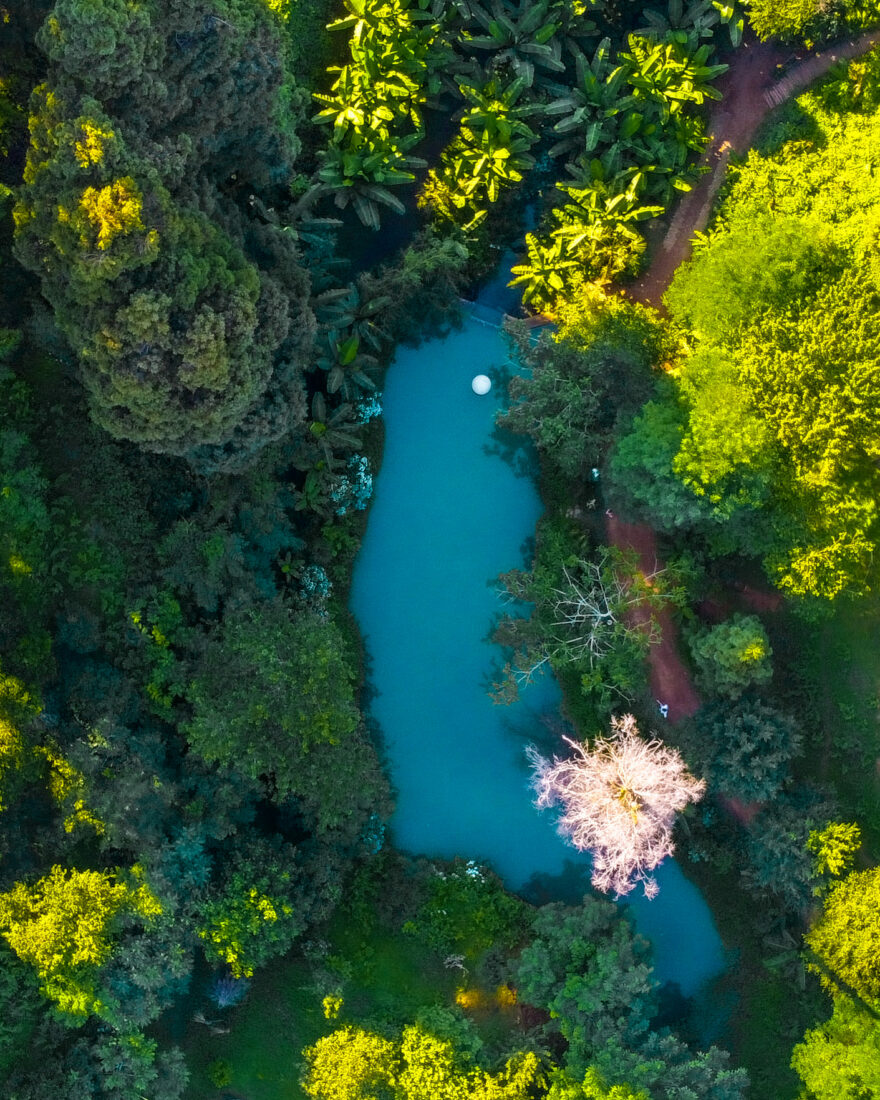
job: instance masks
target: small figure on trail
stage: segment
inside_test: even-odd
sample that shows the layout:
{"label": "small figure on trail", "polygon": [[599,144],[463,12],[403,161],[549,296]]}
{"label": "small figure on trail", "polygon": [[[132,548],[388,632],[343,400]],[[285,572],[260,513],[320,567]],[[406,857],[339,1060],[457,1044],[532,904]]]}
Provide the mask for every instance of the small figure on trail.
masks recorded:
{"label": "small figure on trail", "polygon": [[658,707],[660,714],[664,719],[668,719],[669,707],[667,703],[662,703],[658,701]]}
{"label": "small figure on trail", "polygon": [[592,467],[590,472],[591,480],[595,482],[600,479],[600,470],[596,467]]}
{"label": "small figure on trail", "polygon": [[610,508],[605,510],[605,516],[610,519],[614,519],[614,514]]}

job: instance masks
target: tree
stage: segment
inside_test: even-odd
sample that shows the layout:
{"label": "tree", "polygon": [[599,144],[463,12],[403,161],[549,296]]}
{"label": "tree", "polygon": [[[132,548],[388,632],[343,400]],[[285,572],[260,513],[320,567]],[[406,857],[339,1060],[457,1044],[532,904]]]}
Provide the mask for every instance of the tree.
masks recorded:
{"label": "tree", "polygon": [[642,1091],[636,1092],[627,1085],[615,1085],[607,1087],[598,1073],[594,1068],[589,1068],[582,1081],[574,1079],[569,1073],[557,1071],[552,1074],[550,1089],[547,1095],[547,1100],[649,1100],[648,1094]]}
{"label": "tree", "polygon": [[774,902],[784,910],[800,916],[807,912],[821,887],[821,880],[807,845],[810,834],[818,827],[830,823],[835,811],[834,805],[818,790],[802,785],[789,793],[779,792],[754,819],[748,832],[746,847],[747,864],[741,874],[743,886],[762,900]]}
{"label": "tree", "polygon": [[816,18],[825,7],[820,0],[748,0],[749,21],[762,41],[775,36],[785,39],[802,38],[809,27],[815,24]]}
{"label": "tree", "polygon": [[876,920],[880,898],[880,867],[868,871],[854,872],[832,886],[826,898],[823,915],[805,936],[805,943],[816,958],[810,965],[833,995],[843,992],[853,992],[875,1009],[880,1009],[880,923]]}
{"label": "tree", "polygon": [[519,1053],[509,1057],[500,1071],[493,1075],[474,1065],[470,1051],[457,1048],[448,1037],[432,1034],[425,1021],[404,1028],[400,1036],[390,1039],[351,1025],[338,1029],[305,1050],[306,1074],[302,1087],[311,1100],[526,1100],[543,1078],[538,1058],[532,1053]]}
{"label": "tree", "polygon": [[677,268],[663,301],[677,321],[688,324],[701,339],[717,346],[735,345],[744,327],[752,324],[756,310],[779,310],[817,288],[834,259],[816,226],[799,218],[763,216],[746,225],[737,225],[729,232],[708,237],[694,258]]}
{"label": "tree", "polygon": [[159,1053],[157,1041],[141,1033],[107,1033],[98,1037],[90,1053],[101,1069],[95,1080],[95,1100],[140,1100],[141,1096],[149,1095],[152,1100],[178,1100],[185,1088],[189,1077],[182,1052],[177,1048],[166,1049]]}
{"label": "tree", "polygon": [[86,6],[62,0],[40,32],[40,43],[51,59],[49,82],[35,93],[31,118],[31,145],[16,214],[16,253],[23,265],[38,274],[64,336],[77,356],[95,420],[111,434],[159,452],[187,456],[213,466],[219,457],[202,449],[222,448],[226,461],[246,465],[260,447],[290,431],[305,410],[297,396],[315,325],[308,306],[308,279],[298,261],[294,236],[262,224],[207,182],[193,183],[209,165],[209,175],[265,187],[288,176],[294,151],[289,84],[285,76],[278,28],[266,7],[251,0],[220,0],[212,5],[163,0],[134,9],[119,0],[103,0]]}
{"label": "tree", "polygon": [[0,1007],[0,1076],[4,1080],[20,1056],[22,1050],[28,1049],[30,1039],[38,1026],[40,1015],[45,1003],[40,995],[37,980],[32,968],[16,956],[5,942],[0,945]]}
{"label": "tree", "polygon": [[526,371],[509,379],[510,406],[496,418],[501,427],[526,434],[534,440],[544,460],[572,481],[584,478],[591,467],[600,463],[622,419],[636,410],[651,393],[651,364],[664,342],[656,319],[647,311],[584,285],[568,305],[559,308],[560,331],[552,335],[543,332],[536,342],[524,327],[511,322],[506,329],[516,358]]}
{"label": "tree", "polygon": [[654,1100],[679,1100],[683,1097],[696,1100],[744,1100],[749,1092],[749,1079],[745,1069],[731,1067],[729,1053],[714,1046],[696,1053],[673,1034],[650,1030],[632,1049],[627,1048],[616,1038],[610,1038],[594,1057],[596,1069],[606,1081],[626,1081],[631,1088],[642,1089]]}
{"label": "tree", "polygon": [[[846,592],[859,593],[871,584],[877,501],[875,441],[864,429],[877,403],[876,359],[880,330],[873,322],[876,284],[852,243],[853,235],[866,232],[865,214],[853,215],[839,246],[833,240],[835,213],[822,222],[758,214],[769,230],[753,248],[755,225],[736,210],[732,231],[717,233],[668,291],[669,306],[704,337],[703,349],[683,363],[678,386],[684,414],[681,444],[670,462],[675,473],[698,496],[704,499],[717,522],[739,517],[744,509],[761,513],[746,528],[737,523],[730,533],[743,551],[762,554],[768,575],[791,595],[831,600]],[[782,173],[817,170],[794,162],[761,177],[763,184],[781,183]]]}
{"label": "tree", "polygon": [[862,1006],[845,996],[837,994],[835,998],[833,1015],[825,1023],[807,1032],[802,1043],[795,1046],[790,1064],[803,1080],[809,1100],[861,1100],[866,1097],[880,1095],[880,1022]]}
{"label": "tree", "polygon": [[303,1052],[306,1068],[303,1090],[313,1100],[395,1100],[394,1084],[398,1071],[396,1044],[372,1032],[350,1025],[334,1031]]}
{"label": "tree", "polygon": [[[652,611],[671,596],[658,590],[659,574],[644,578],[624,555],[603,550],[595,562],[576,556],[558,558],[539,546],[539,558],[532,572],[511,571],[500,578],[511,600],[535,604],[531,616],[502,616],[492,639],[513,652],[503,669],[501,680],[492,687],[495,702],[509,703],[516,699],[521,688],[527,686],[548,667],[561,668],[572,666],[580,672],[584,693],[594,693],[607,702],[615,696],[630,699],[648,646],[658,639]],[[548,547],[559,548],[554,533],[546,541]]]}
{"label": "tree", "polygon": [[261,838],[250,836],[246,852],[239,848],[224,863],[222,883],[211,891],[199,914],[199,933],[208,959],[225,963],[234,978],[249,977],[271,959],[285,953],[305,926],[307,917],[303,904],[300,867],[293,846],[267,842]]}
{"label": "tree", "polygon": [[756,616],[737,613],[727,620],[707,630],[694,632],[689,639],[690,651],[697,668],[697,683],[707,691],[730,697],[736,696],[750,686],[768,682],[772,676],[772,651],[764,626]]}
{"label": "tree", "polygon": [[801,745],[801,736],[792,718],[756,700],[742,698],[732,701],[719,701],[700,709],[694,721],[699,746],[697,750],[706,762],[702,772],[710,786],[725,794],[747,802],[768,800],[775,795],[788,777],[791,758],[798,756]]}
{"label": "tree", "polygon": [[676,813],[702,797],[706,782],[694,779],[687,771],[679,753],[655,739],[647,742],[641,738],[632,714],[612,719],[611,737],[597,739],[592,747],[567,740],[576,753],[572,758],[547,760],[532,747],[528,753],[534,769],[534,785],[539,809],[561,804],[563,812],[558,830],[578,849],[591,851],[593,859],[592,883],[599,889],[622,897],[640,881],[648,898],[656,895],[659,887],[649,873],[673,852],[672,830]]}
{"label": "tree", "polygon": [[459,859],[444,868],[432,866],[424,901],[413,918],[407,921],[404,930],[421,938],[437,953],[445,955],[460,954],[467,958],[476,958],[495,945],[512,951],[521,940],[529,919],[523,902],[506,892],[497,876],[473,862]]}
{"label": "tree", "polygon": [[813,854],[817,873],[824,875],[838,876],[844,872],[850,870],[861,843],[861,829],[856,823],[831,822],[822,830],[815,830],[810,833],[807,843],[808,850]]}
{"label": "tree", "polygon": [[204,759],[235,767],[253,780],[269,773],[280,796],[302,791],[302,760],[315,746],[340,744],[355,731],[358,720],[353,691],[354,677],[339,630],[333,622],[305,612],[293,618],[284,603],[275,601],[232,612],[208,639],[188,693],[194,713],[185,730],[192,746]]}
{"label": "tree", "polygon": [[613,1035],[630,1045],[643,1035],[656,1009],[656,983],[652,976],[649,945],[611,902],[587,896],[579,907],[568,907],[556,902],[541,907],[536,914],[531,942],[523,949],[514,974],[520,1001],[550,1012],[553,1030],[559,1030],[569,1045],[567,1065],[582,1075],[596,1051]]}
{"label": "tree", "polygon": [[0,896],[0,931],[19,958],[35,966],[44,992],[67,1015],[81,1017],[102,1010],[96,986],[98,971],[111,957],[114,920],[126,910],[140,915],[147,920],[154,918],[162,909],[146,885],[133,888],[112,874],[93,871],[69,871],[55,865],[50,873],[30,887],[21,882]]}

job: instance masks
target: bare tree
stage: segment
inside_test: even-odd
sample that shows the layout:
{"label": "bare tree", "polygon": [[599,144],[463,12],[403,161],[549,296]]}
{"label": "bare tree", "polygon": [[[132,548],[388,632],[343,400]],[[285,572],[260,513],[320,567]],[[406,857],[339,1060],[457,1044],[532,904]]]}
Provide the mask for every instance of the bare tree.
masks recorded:
{"label": "bare tree", "polygon": [[651,614],[643,614],[650,599],[656,600],[666,598],[655,590],[661,572],[636,578],[635,574],[625,569],[621,561],[613,561],[606,550],[596,562],[579,561],[576,574],[567,566],[563,566],[564,586],[554,589],[553,615],[554,641],[565,647],[570,660],[588,658],[591,669],[625,637],[653,644],[659,641],[659,631]]}
{"label": "bare tree", "polygon": [[632,714],[612,719],[611,736],[597,739],[593,747],[565,738],[576,754],[563,760],[554,756],[552,763],[531,746],[526,750],[534,769],[533,784],[539,809],[561,804],[563,811],[557,828],[575,848],[592,852],[593,861],[592,883],[596,888],[622,897],[641,881],[646,897],[653,898],[659,887],[650,872],[674,851],[672,832],[676,813],[703,797],[705,782],[690,775],[679,753],[655,738],[647,742],[641,737]]}
{"label": "bare tree", "polygon": [[[581,661],[592,673],[615,649],[643,650],[660,639],[653,612],[662,602],[672,598],[672,593],[661,591],[662,570],[646,576],[640,573],[630,555],[603,550],[595,562],[579,558],[573,565],[564,564],[557,585],[545,585],[532,573],[514,571],[501,575],[502,601],[535,604],[531,617],[503,616],[494,636],[495,641],[511,649],[513,653],[493,691],[494,701],[508,703],[516,698],[520,689],[533,682],[549,666]],[[607,685],[619,698],[631,698],[622,685],[611,683]]]}

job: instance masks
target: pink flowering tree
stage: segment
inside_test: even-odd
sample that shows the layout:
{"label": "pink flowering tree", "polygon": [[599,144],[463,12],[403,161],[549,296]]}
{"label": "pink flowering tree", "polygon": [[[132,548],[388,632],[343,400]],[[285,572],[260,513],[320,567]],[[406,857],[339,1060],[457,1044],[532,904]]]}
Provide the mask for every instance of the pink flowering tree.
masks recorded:
{"label": "pink flowering tree", "polygon": [[625,896],[640,881],[647,897],[655,897],[659,888],[651,873],[674,849],[672,834],[676,813],[703,797],[705,782],[690,775],[679,753],[656,739],[647,741],[641,737],[632,714],[612,719],[612,731],[609,737],[597,739],[593,747],[566,739],[574,751],[574,756],[549,761],[532,746],[527,751],[534,769],[533,784],[538,808],[562,805],[558,830],[576,849],[590,851],[593,859],[592,883],[599,890]]}

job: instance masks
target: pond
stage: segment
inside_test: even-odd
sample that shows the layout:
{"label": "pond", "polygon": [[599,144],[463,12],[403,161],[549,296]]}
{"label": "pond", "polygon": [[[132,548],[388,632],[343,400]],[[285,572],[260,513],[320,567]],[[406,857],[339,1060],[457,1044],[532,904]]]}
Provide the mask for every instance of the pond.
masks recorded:
{"label": "pond", "polygon": [[[552,815],[533,809],[524,745],[549,736],[542,718],[554,714],[561,694],[550,676],[536,682],[513,707],[495,706],[487,693],[501,654],[488,638],[501,606],[494,581],[500,572],[528,565],[528,545],[541,510],[531,454],[520,448],[513,463],[492,444],[498,392],[478,398],[471,390],[471,378],[509,364],[499,330],[470,316],[462,330],[416,349],[401,349],[387,376],[383,402],[386,425],[385,450],[365,537],[355,568],[351,603],[365,637],[375,698],[370,707],[382,730],[398,799],[392,827],[397,846],[426,856],[471,858],[491,865],[512,889],[532,899],[578,902],[589,886],[589,862],[556,835]],[[660,982],[673,981],[690,997],[724,968],[724,950],[705,900],[671,859],[658,872],[660,894],[653,902],[636,895],[628,902],[638,927],[654,944],[656,975]]]}

